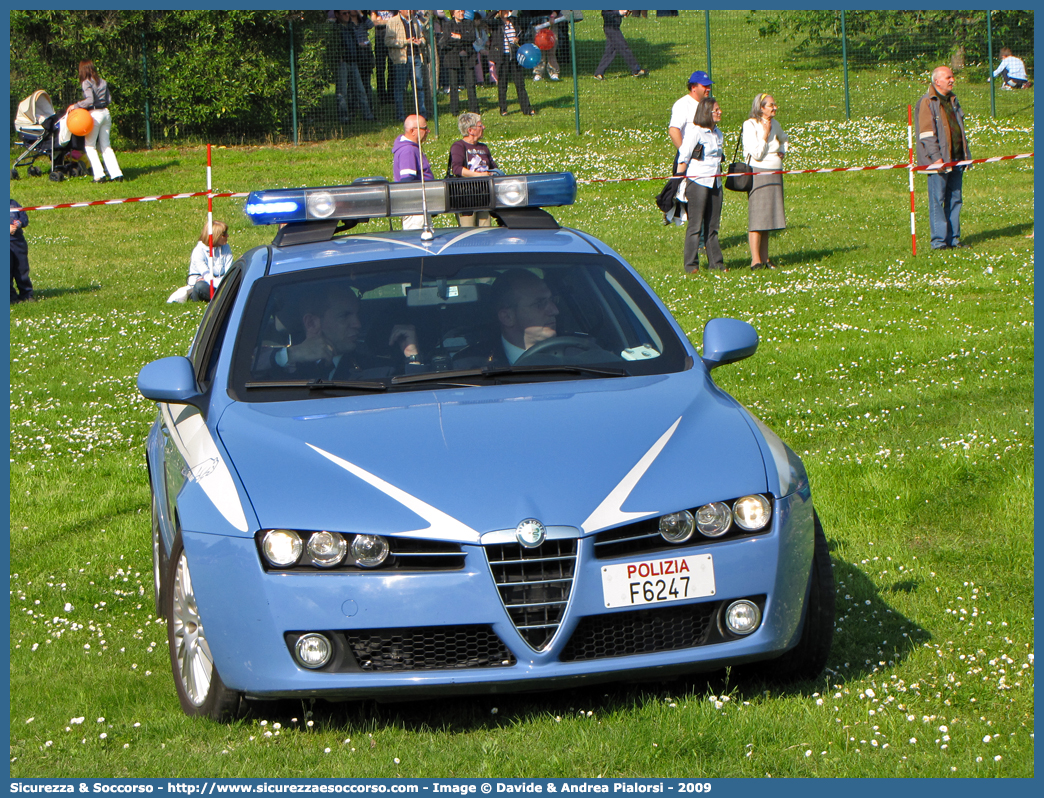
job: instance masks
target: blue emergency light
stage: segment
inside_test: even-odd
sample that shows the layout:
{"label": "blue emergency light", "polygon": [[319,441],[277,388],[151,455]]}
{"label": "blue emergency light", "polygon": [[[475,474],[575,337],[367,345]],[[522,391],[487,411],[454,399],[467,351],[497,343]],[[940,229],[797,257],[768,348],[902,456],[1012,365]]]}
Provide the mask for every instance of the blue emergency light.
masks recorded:
{"label": "blue emergency light", "polygon": [[421,182],[390,183],[385,180],[364,179],[347,186],[265,190],[250,192],[244,211],[254,224],[264,225],[334,220],[354,220],[423,214],[426,209],[429,214],[486,210],[491,211],[571,205],[576,197],[576,178],[569,172],[438,180]]}

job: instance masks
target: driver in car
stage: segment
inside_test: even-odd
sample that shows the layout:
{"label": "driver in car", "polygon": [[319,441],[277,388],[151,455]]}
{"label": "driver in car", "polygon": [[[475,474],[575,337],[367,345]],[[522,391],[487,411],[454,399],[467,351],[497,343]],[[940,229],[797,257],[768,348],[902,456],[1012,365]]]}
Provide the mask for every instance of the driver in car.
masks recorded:
{"label": "driver in car", "polygon": [[391,331],[387,344],[400,350],[405,364],[396,364],[393,359],[358,351],[359,336],[362,325],[359,316],[359,299],[349,288],[325,286],[307,293],[297,305],[304,338],[298,343],[275,349],[268,364],[284,373],[300,379],[347,380],[384,377],[403,372],[404,365],[419,364],[416,330],[412,325],[396,324]]}
{"label": "driver in car", "polygon": [[501,343],[505,360],[512,365],[529,349],[535,345],[556,336],[556,327],[559,310],[551,291],[544,281],[531,272],[523,269],[515,269],[502,274],[492,285],[493,298],[501,333]]}
{"label": "driver in car", "polygon": [[503,273],[491,284],[492,303],[499,329],[499,338],[493,334],[460,351],[454,359],[454,368],[503,367],[513,366],[527,352],[557,336],[557,319],[559,312],[557,299],[543,279],[527,269],[516,268]]}

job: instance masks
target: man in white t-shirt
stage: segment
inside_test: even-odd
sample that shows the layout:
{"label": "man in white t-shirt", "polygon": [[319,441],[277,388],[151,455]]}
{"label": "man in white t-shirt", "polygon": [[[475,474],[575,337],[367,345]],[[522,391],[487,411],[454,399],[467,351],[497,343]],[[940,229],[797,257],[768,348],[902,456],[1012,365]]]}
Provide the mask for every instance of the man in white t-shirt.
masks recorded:
{"label": "man in white t-shirt", "polygon": [[668,132],[676,153],[681,145],[687,125],[692,124],[693,118],[700,101],[709,94],[712,82],[706,72],[696,70],[690,77],[688,83],[688,93],[677,100],[672,107]]}

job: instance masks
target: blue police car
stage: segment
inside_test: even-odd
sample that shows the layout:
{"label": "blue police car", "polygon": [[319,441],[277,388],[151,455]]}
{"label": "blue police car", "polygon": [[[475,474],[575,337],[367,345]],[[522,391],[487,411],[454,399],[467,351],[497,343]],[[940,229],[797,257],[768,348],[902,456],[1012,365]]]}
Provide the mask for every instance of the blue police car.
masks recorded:
{"label": "blue police car", "polygon": [[[157,613],[166,620],[174,682],[185,713],[221,719],[235,716],[250,698],[313,697],[348,699],[553,689],[588,682],[655,678],[766,660],[774,674],[808,679],[823,670],[833,635],[834,585],[828,549],[800,458],[757,418],[714,384],[711,370],[754,354],[759,339],[750,324],[729,318],[707,321],[700,355],[644,280],[610,247],[583,232],[561,227],[547,209],[572,203],[577,189],[572,174],[560,173],[397,184],[367,178],[347,186],[254,192],[245,206],[254,223],[280,225],[271,244],[250,250],[232,267],[206,311],[187,357],[166,357],[142,368],[137,387],[160,411],[147,440]],[[432,213],[490,213],[496,226],[431,228]],[[390,219],[399,216],[414,230],[392,231]]]}

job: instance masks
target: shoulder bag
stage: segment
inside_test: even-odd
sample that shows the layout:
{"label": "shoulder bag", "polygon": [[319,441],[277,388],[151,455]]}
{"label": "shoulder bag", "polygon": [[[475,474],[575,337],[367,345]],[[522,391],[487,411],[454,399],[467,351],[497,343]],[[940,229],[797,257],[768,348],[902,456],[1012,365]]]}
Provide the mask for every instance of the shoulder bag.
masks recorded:
{"label": "shoulder bag", "polygon": [[741,131],[734,152],[733,161],[728,167],[724,183],[726,189],[737,192],[747,193],[751,190],[753,182],[753,169],[747,162],[736,160],[742,137]]}

